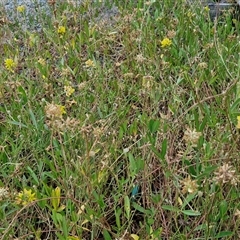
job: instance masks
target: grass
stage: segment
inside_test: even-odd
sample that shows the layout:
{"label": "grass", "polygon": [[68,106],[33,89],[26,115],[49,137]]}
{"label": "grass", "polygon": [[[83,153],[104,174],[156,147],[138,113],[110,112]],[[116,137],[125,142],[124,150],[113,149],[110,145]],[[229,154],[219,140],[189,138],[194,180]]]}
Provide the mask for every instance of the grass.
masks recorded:
{"label": "grass", "polygon": [[21,23],[7,21],[7,17],[2,18],[0,33],[1,39],[0,119],[0,158],[1,162],[0,177],[0,239],[106,239],[240,239],[239,171],[240,121],[240,98],[239,23],[233,28],[230,15],[226,14],[220,24],[209,21],[207,9],[191,8],[181,1],[151,2],[115,1],[120,13],[112,19],[102,17],[102,4],[86,2],[80,6],[64,3],[53,4],[51,7],[54,13],[51,19],[39,16],[43,26],[41,32],[25,31],[21,29]]}

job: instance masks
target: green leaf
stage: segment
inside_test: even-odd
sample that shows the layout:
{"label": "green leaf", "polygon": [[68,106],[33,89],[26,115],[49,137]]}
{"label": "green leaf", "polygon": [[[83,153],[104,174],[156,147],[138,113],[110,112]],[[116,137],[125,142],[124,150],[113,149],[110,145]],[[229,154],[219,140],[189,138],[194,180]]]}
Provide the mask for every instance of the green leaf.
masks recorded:
{"label": "green leaf", "polygon": [[141,212],[150,216],[152,216],[154,214],[152,210],[150,209],[146,209],[141,206],[135,202],[132,202],[132,206],[137,210],[140,212]]}
{"label": "green leaf", "polygon": [[199,216],[202,214],[200,212],[192,210],[185,210],[181,211],[182,213],[188,216]]}
{"label": "green leaf", "polygon": [[238,81],[236,85],[236,96],[235,97],[236,101],[235,102],[239,100],[240,98],[240,82]]}
{"label": "green leaf", "polygon": [[103,231],[103,235],[105,240],[112,240],[112,239],[109,233],[105,228]]}
{"label": "green leaf", "polygon": [[156,132],[157,132],[158,128],[159,128],[160,122],[159,120],[155,120],[151,119],[149,122],[148,127],[150,131],[152,134]]}
{"label": "green leaf", "polygon": [[221,201],[220,206],[220,217],[223,218],[224,218],[224,217],[226,214],[228,209],[228,205],[226,201]]}
{"label": "green leaf", "polygon": [[197,179],[201,179],[206,177],[213,173],[217,168],[217,166],[210,166],[206,168],[205,168],[202,174],[197,177]]}
{"label": "green leaf", "polygon": [[124,199],[124,207],[126,215],[128,220],[130,219],[130,200],[128,196],[125,196]]}
{"label": "green leaf", "polygon": [[162,160],[164,160],[167,150],[167,139],[164,139],[162,143],[161,155],[160,155]]}
{"label": "green leaf", "polygon": [[31,176],[35,182],[36,185],[39,185],[39,181],[37,176],[32,169],[28,166],[27,168]]}
{"label": "green leaf", "polygon": [[208,121],[207,116],[205,116],[201,121],[201,123],[199,127],[199,131],[202,132],[207,123],[207,119]]}
{"label": "green leaf", "polygon": [[59,215],[58,217],[59,212],[58,214],[53,208],[52,212],[52,216],[51,216],[53,221],[55,225],[58,225],[59,223]]}
{"label": "green leaf", "polygon": [[153,239],[159,239],[159,235],[160,237],[163,231],[163,228],[161,227],[157,229],[151,233],[152,240]]}
{"label": "green leaf", "polygon": [[196,193],[192,193],[194,194],[188,194],[186,198],[184,199],[183,204],[183,205],[181,206],[183,210],[187,204],[188,205],[195,197],[196,195]]}
{"label": "green leaf", "polygon": [[31,120],[33,124],[36,129],[38,128],[37,122],[34,114],[32,110],[30,109],[29,108],[29,112]]}
{"label": "green leaf", "polygon": [[101,195],[100,195],[95,191],[93,191],[93,194],[97,202],[102,209],[106,208],[105,207],[105,202],[103,198],[105,198]]}
{"label": "green leaf", "polygon": [[130,153],[128,153],[129,162],[130,174],[131,176],[135,176],[137,167],[136,164],[136,162],[133,155]]}
{"label": "green leaf", "polygon": [[[230,111],[232,113],[236,112],[234,111],[239,111],[240,97],[240,95],[238,99],[237,97],[236,99],[231,106]],[[239,88],[239,93],[237,94],[240,94],[240,90]]]}
{"label": "green leaf", "polygon": [[140,212],[144,213],[145,214],[146,213],[146,209],[145,209],[141,206],[139,205],[135,202],[133,202],[132,205],[134,208]]}
{"label": "green leaf", "polygon": [[207,229],[208,228],[207,224],[203,223],[205,224],[198,225],[194,230],[195,231],[202,231]]}
{"label": "green leaf", "polygon": [[229,237],[233,235],[233,232],[229,231],[223,231],[219,233],[213,238],[216,239],[217,239],[225,237]]}
{"label": "green leaf", "polygon": [[176,208],[176,207],[169,205],[162,205],[162,209],[167,210],[174,212],[180,212],[180,209]]}
{"label": "green leaf", "polygon": [[68,229],[66,219],[64,215],[62,218],[61,224],[62,228],[62,229],[65,239],[67,238],[69,233],[68,234]]}
{"label": "green leaf", "polygon": [[58,213],[56,213],[56,218],[59,224],[60,223],[63,221],[63,217],[62,214]]}
{"label": "green leaf", "polygon": [[[40,199],[37,203],[40,208],[44,209],[45,208],[47,204],[47,200],[46,199],[42,200]],[[46,198],[47,198],[47,196],[43,197]]]}
{"label": "green leaf", "polygon": [[65,236],[63,236],[59,233],[56,232],[56,234],[58,238],[56,239],[61,240],[66,240]]}
{"label": "green leaf", "polygon": [[116,224],[119,229],[121,228],[121,223],[120,218],[122,211],[122,209],[121,208],[117,208],[115,211]]}
{"label": "green leaf", "polygon": [[167,148],[167,140],[165,139],[162,143],[162,151],[160,152],[152,145],[150,146],[151,150],[155,153],[158,158],[162,160],[166,163],[167,162],[163,160],[165,160],[165,156]]}
{"label": "green leaf", "polygon": [[140,158],[135,160],[136,166],[136,174],[140,172],[138,171],[144,170],[145,162],[143,159]]}
{"label": "green leaf", "polygon": [[24,124],[16,121],[8,121],[9,124],[18,125],[16,126],[27,128],[27,125]]}
{"label": "green leaf", "polygon": [[22,86],[19,86],[18,89],[19,92],[22,96],[23,105],[24,105],[28,102],[28,98],[25,90]]}

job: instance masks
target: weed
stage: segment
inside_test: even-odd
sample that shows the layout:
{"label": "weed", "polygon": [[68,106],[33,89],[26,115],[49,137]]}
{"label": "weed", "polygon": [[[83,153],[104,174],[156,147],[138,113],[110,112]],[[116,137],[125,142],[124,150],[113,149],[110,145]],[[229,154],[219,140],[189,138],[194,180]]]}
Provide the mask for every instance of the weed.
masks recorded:
{"label": "weed", "polygon": [[[82,4],[73,4],[69,1],[51,2],[52,17],[38,15],[42,27],[40,31],[22,29],[19,23],[6,20],[7,16],[2,19],[0,33],[6,40],[1,41],[0,118],[0,165],[0,239],[195,239],[239,239],[239,148],[240,144],[239,129],[240,104],[239,71],[240,67],[239,56],[240,49],[239,36],[226,15],[226,24],[215,24],[208,19],[206,9],[192,9],[182,1],[165,1],[116,1],[110,16],[103,16],[103,12],[113,7],[113,1],[86,1]],[[16,11],[23,16],[28,11],[27,6],[19,6]]]}

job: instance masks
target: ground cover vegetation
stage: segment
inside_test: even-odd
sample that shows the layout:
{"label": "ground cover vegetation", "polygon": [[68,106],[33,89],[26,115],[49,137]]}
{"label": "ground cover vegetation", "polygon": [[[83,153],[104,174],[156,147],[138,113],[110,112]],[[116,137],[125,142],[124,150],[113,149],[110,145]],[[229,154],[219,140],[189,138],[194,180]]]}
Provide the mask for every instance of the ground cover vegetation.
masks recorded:
{"label": "ground cover vegetation", "polygon": [[[9,21],[5,15],[1,18],[0,111],[0,239],[107,239],[240,239],[240,205],[239,201],[240,99],[239,23],[227,11],[218,22],[209,21],[208,8],[192,7],[181,1],[122,1],[102,3],[86,1],[76,7],[74,3],[49,1],[53,14],[51,18],[39,12],[43,30],[37,32],[21,29],[22,23]],[[103,8],[111,7],[114,3],[120,12],[106,18],[101,15]],[[16,12],[24,21],[25,6],[18,6]]]}

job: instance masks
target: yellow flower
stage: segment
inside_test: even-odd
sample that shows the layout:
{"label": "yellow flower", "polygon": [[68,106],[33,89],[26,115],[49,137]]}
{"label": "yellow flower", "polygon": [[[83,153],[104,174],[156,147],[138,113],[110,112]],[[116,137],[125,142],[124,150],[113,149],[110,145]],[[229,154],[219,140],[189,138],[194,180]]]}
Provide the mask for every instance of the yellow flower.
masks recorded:
{"label": "yellow flower", "polygon": [[85,62],[86,67],[94,67],[95,65],[93,61],[89,59]]}
{"label": "yellow flower", "polygon": [[10,71],[14,71],[13,70],[16,66],[16,64],[13,59],[7,58],[9,59],[7,59],[4,61],[6,69]]}
{"label": "yellow flower", "polygon": [[15,199],[16,203],[17,204],[25,206],[28,204],[29,204],[36,200],[35,194],[34,192],[33,194],[31,189],[29,190],[28,191],[25,187],[23,190],[24,191],[19,192]]}
{"label": "yellow flower", "polygon": [[165,38],[159,43],[161,43],[161,47],[166,48],[164,47],[169,47],[172,43],[172,42],[169,38]]}
{"label": "yellow flower", "polygon": [[237,122],[238,120],[236,127],[238,129],[240,129],[240,115],[238,116],[237,117]]}
{"label": "yellow flower", "polygon": [[70,97],[75,91],[75,89],[70,86],[64,86],[64,90],[67,97]]}
{"label": "yellow flower", "polygon": [[39,58],[38,61],[38,63],[42,65],[42,66],[46,65],[46,62],[43,58]]}
{"label": "yellow flower", "polygon": [[205,6],[204,9],[206,12],[209,12],[210,10],[209,6]]}
{"label": "yellow flower", "polygon": [[62,115],[67,113],[66,112],[65,106],[59,105],[58,106],[60,109],[60,111]]}
{"label": "yellow flower", "polygon": [[25,10],[25,6],[24,5],[20,5],[17,7],[17,11],[20,13],[23,13]]}
{"label": "yellow flower", "polygon": [[135,234],[132,234],[130,235],[133,240],[139,240],[139,236]]}
{"label": "yellow flower", "polygon": [[187,15],[190,21],[192,21],[192,19],[195,15],[196,14],[190,11],[189,12],[188,10]]}
{"label": "yellow flower", "polygon": [[58,33],[61,35],[65,34],[66,30],[67,29],[63,26],[59,26],[58,29]]}

